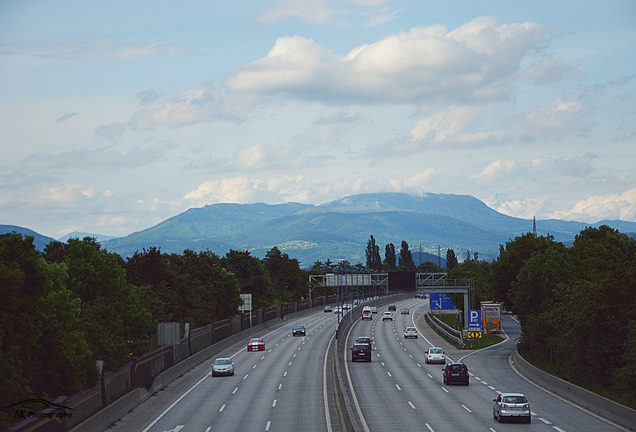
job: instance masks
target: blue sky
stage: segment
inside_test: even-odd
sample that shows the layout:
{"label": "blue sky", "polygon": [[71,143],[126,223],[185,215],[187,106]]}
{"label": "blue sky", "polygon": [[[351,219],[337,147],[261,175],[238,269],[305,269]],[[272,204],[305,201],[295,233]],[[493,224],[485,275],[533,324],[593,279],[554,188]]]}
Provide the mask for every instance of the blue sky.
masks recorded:
{"label": "blue sky", "polygon": [[448,193],[473,195],[501,213],[524,218],[554,218],[591,222],[614,218],[636,222],[636,11],[635,1],[386,1],[382,0],[166,1],[0,1],[0,224],[20,225],[57,239],[73,231],[120,236],[147,228],[190,208],[221,202],[320,203],[364,192]]}

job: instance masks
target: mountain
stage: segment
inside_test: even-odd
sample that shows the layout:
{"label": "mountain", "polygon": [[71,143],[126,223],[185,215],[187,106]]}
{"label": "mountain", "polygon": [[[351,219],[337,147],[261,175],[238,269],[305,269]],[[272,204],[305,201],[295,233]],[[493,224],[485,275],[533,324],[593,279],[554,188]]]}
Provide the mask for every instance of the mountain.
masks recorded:
{"label": "mountain", "polygon": [[82,239],[86,237],[93,238],[99,242],[102,242],[118,238],[114,236],[109,236],[91,233],[81,232],[75,231],[62,237],[57,240],[64,243],[69,239],[72,238]]}
{"label": "mountain", "polygon": [[[437,250],[441,247],[441,259],[445,258],[447,248],[452,248],[461,260],[468,250],[479,253],[480,259],[494,259],[498,255],[499,245],[532,230],[532,220],[510,217],[497,212],[478,199],[465,195],[436,194],[412,195],[397,193],[372,193],[351,196],[316,206],[296,203],[272,205],[264,204],[217,204],[190,209],[155,226],[128,236],[101,242],[104,247],[125,257],[154,245],[169,253],[182,253],[186,248],[197,251],[208,250],[222,256],[231,249],[238,250],[249,249],[254,256],[263,257],[274,245],[300,262],[303,267],[310,267],[316,261],[336,261],[344,259],[353,264],[366,262],[365,250],[369,237],[373,235],[383,258],[385,245],[392,242],[398,251],[404,239],[412,253],[423,251],[434,264],[438,262]],[[556,220],[537,220],[538,235],[552,234],[557,241],[570,242],[585,227],[606,224],[612,227],[619,225],[619,221],[605,221],[594,224]],[[621,232],[636,232],[636,223],[620,222]]]}
{"label": "mountain", "polygon": [[23,237],[32,236],[34,239],[33,243],[37,250],[43,251],[45,246],[49,243],[56,240],[55,239],[40,234],[27,228],[11,225],[0,225],[0,235],[15,232],[23,235]]}

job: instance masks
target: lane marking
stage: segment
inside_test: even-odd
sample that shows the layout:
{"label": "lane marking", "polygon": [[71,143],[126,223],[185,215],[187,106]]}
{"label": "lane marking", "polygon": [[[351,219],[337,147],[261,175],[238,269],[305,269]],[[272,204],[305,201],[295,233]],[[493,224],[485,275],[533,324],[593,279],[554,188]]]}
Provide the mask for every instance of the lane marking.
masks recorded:
{"label": "lane marking", "polygon": [[413,405],[411,401],[407,401],[410,406],[412,409],[416,409],[414,405]]}
{"label": "lane marking", "polygon": [[225,410],[226,404],[223,404],[219,411],[219,412],[223,412],[224,408]]}
{"label": "lane marking", "polygon": [[470,413],[472,413],[472,412],[469,408],[462,404],[461,406],[467,411]]}

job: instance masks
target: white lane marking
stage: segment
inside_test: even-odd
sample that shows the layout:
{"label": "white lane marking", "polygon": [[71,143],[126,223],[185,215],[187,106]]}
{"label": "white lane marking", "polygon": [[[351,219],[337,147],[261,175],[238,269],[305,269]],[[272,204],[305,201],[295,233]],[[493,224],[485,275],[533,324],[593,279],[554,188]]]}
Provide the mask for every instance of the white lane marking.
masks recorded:
{"label": "white lane marking", "polygon": [[434,429],[427,423],[425,423],[425,425],[428,429],[430,432],[434,432]]}
{"label": "white lane marking", "polygon": [[210,432],[211,428],[211,426],[207,428],[206,431],[206,432]]}
{"label": "white lane marking", "polygon": [[543,417],[538,417],[538,419],[548,425],[551,425],[552,423],[546,419],[542,418]]}
{"label": "white lane marking", "polygon": [[271,426],[271,421],[268,421],[266,425],[265,431],[269,431]]}
{"label": "white lane marking", "polygon": [[286,370],[283,375],[285,377],[286,377],[288,372]]}
{"label": "white lane marking", "polygon": [[277,400],[274,400],[272,406],[273,407],[275,407],[277,403]]}
{"label": "white lane marking", "polygon": [[427,373],[428,377],[432,379],[434,379],[434,377],[429,373]]}
{"label": "white lane marking", "polygon": [[395,384],[396,388],[400,391],[402,390],[400,386],[397,384]]}
{"label": "white lane marking", "polygon": [[420,362],[416,363],[418,367],[422,368],[420,367],[422,367],[420,363],[418,363]]}
{"label": "white lane marking", "polygon": [[257,365],[256,363],[253,367],[254,370],[257,366]]}
{"label": "white lane marking", "polygon": [[250,374],[246,374],[243,378],[243,380],[247,379],[249,375]]}
{"label": "white lane marking", "polygon": [[552,426],[553,428],[559,432],[566,432],[566,431],[556,426]]}
{"label": "white lane marking", "polygon": [[495,387],[493,386],[488,386],[491,390],[495,390]]}
{"label": "white lane marking", "polygon": [[291,360],[288,364],[288,366],[291,366],[292,364]]}
{"label": "white lane marking", "polygon": [[219,412],[223,412],[224,408],[225,410],[226,404],[223,404],[219,411]]}
{"label": "white lane marking", "polygon": [[445,391],[446,393],[450,393],[449,392],[445,387],[441,387],[443,391]]}
{"label": "white lane marking", "polygon": [[410,406],[412,409],[416,409],[414,405],[413,405],[411,401],[407,401]]}
{"label": "white lane marking", "polygon": [[462,404],[461,406],[467,411],[470,413],[472,413],[472,412],[469,408]]}
{"label": "white lane marking", "polygon": [[280,385],[279,383],[278,390],[281,390],[282,386],[282,382]]}
{"label": "white lane marking", "polygon": [[391,373],[388,371],[387,370],[387,375],[390,377],[392,377]]}
{"label": "white lane marking", "polygon": [[474,376],[474,380],[475,379],[479,381],[481,381],[481,378],[476,376]]}
{"label": "white lane marking", "polygon": [[489,385],[487,382],[483,381],[481,383],[487,386]]}
{"label": "white lane marking", "polygon": [[238,387],[236,387],[232,393],[233,394],[234,394],[238,391]]}

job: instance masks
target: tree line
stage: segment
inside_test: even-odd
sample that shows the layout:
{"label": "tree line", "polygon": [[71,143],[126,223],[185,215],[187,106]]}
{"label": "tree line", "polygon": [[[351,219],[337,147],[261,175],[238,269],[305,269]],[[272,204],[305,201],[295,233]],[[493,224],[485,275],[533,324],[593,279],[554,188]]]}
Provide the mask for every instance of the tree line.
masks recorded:
{"label": "tree line", "polygon": [[[298,262],[274,247],[261,259],[251,256],[249,251],[230,251],[222,258],[208,251],[198,252],[187,250],[180,254],[167,254],[154,247],[137,253],[125,260],[117,254],[104,250],[93,238],[71,239],[64,243],[57,241],[49,243],[42,252],[35,249],[33,237],[13,233],[0,235],[0,294],[3,302],[0,308],[0,407],[5,408],[14,403],[34,398],[52,400],[59,395],[69,395],[95,385],[99,380],[95,361],[103,359],[105,370],[114,370],[138,356],[155,348],[157,323],[163,321],[188,322],[195,328],[236,315],[242,302],[240,294],[253,294],[253,310],[299,300],[306,295],[308,272],[301,269]],[[14,420],[4,408],[0,418],[0,430],[10,426]]]}

